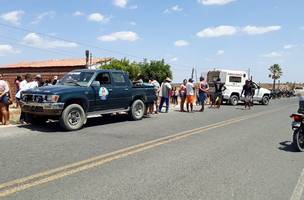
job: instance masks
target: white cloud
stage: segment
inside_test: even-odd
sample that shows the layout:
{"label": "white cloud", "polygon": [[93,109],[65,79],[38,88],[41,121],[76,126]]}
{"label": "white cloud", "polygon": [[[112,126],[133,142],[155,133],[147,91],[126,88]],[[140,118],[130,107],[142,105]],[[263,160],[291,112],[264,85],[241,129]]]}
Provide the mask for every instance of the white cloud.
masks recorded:
{"label": "white cloud", "polygon": [[35,33],[28,33],[22,40],[22,44],[34,47],[46,49],[66,48],[73,48],[78,46],[78,44],[73,42],[68,42],[60,40],[52,40],[48,38],[44,37],[42,37],[39,35]]}
{"label": "white cloud", "polygon": [[167,9],[162,12],[165,14],[167,14],[171,12],[169,11],[171,10]]}
{"label": "white cloud", "polygon": [[20,25],[20,21],[22,17],[25,13],[23,10],[15,10],[17,11],[13,11],[6,13],[2,14],[0,17],[2,19],[10,23],[18,25],[19,23]]}
{"label": "white cloud", "polygon": [[174,42],[174,45],[178,47],[188,46],[189,44],[190,43],[184,40],[178,40]]}
{"label": "white cloud", "polygon": [[11,45],[7,44],[0,44],[0,56],[3,56],[7,54],[11,54],[20,53],[20,51],[12,47]]}
{"label": "white cloud", "polygon": [[93,13],[89,15],[88,18],[89,21],[100,22],[104,21],[105,20],[105,16],[99,13]]}
{"label": "white cloud", "polygon": [[237,0],[198,0],[198,2],[204,5],[225,5],[235,1]]}
{"label": "white cloud", "polygon": [[130,31],[123,31],[119,32],[116,32],[106,35],[101,36],[97,38],[99,40],[105,42],[111,42],[121,40],[121,41],[125,41],[134,42],[139,39],[139,37],[137,33]]}
{"label": "white cloud", "polygon": [[75,16],[84,16],[86,14],[80,11],[76,11],[72,14]]}
{"label": "white cloud", "polygon": [[291,49],[298,46],[296,45],[292,44],[288,44],[284,46],[284,49]]}
{"label": "white cloud", "polygon": [[222,55],[226,52],[223,50],[218,50],[216,54],[216,55],[220,56],[218,55]]}
{"label": "white cloud", "polygon": [[133,21],[129,23],[131,24],[129,25],[136,26],[137,24],[137,23]]}
{"label": "white cloud", "polygon": [[131,5],[129,8],[129,9],[134,10],[138,8],[138,5]]}
{"label": "white cloud", "polygon": [[207,28],[201,31],[196,34],[199,37],[204,37],[208,38],[213,37],[230,36],[236,34],[238,30],[237,29],[236,27],[230,26],[219,26],[217,27],[213,27]]}
{"label": "white cloud", "polygon": [[167,14],[173,12],[179,12],[183,11],[183,7],[182,9],[179,5],[174,5],[176,6],[172,6],[172,7],[167,9],[162,12],[165,14]]}
{"label": "white cloud", "polygon": [[128,3],[128,0],[113,0],[113,4],[116,6],[123,8],[125,8]]}
{"label": "white cloud", "polygon": [[262,55],[262,57],[269,58],[276,58],[284,56],[281,54],[283,53],[277,52],[273,52],[266,54]]}
{"label": "white cloud", "polygon": [[37,24],[40,23],[43,19],[47,17],[52,18],[54,18],[56,13],[53,11],[46,11],[48,12],[44,12],[38,15],[34,20],[35,21],[30,22],[33,24]]}
{"label": "white cloud", "polygon": [[245,33],[249,35],[255,35],[264,34],[280,30],[283,27],[279,26],[271,26],[261,27],[255,26],[237,27],[233,26],[221,25],[223,26],[211,27],[204,29],[196,34],[199,37],[207,37],[205,38],[216,37],[229,36],[234,35],[238,33]]}
{"label": "white cloud", "polygon": [[243,28],[242,31],[250,35],[264,34],[267,33],[280,30],[281,28],[281,26],[269,26],[263,27],[251,26],[247,26]]}
{"label": "white cloud", "polygon": [[172,7],[171,10],[174,11],[179,11],[177,12],[183,11],[183,8],[179,7],[179,5],[176,5]]}
{"label": "white cloud", "polygon": [[176,57],[174,57],[170,59],[170,62],[177,62],[179,59]]}

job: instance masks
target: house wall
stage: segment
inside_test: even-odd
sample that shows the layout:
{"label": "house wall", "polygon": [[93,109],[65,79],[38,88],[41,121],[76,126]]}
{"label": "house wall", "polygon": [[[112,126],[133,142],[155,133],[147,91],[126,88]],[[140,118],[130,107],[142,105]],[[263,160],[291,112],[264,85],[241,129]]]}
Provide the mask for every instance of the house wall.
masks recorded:
{"label": "house wall", "polygon": [[66,73],[76,69],[83,69],[86,67],[84,66],[71,66],[59,67],[55,66],[57,67],[39,67],[27,68],[23,67],[17,68],[0,68],[0,73],[4,75],[4,79],[8,81],[9,83],[12,96],[14,97],[16,93],[16,88],[14,84],[14,82],[17,76],[18,75],[22,76],[22,80],[26,74],[30,74],[34,77],[38,74],[42,75],[41,76],[44,81],[49,79],[53,80],[54,75],[55,76],[59,76],[57,77],[60,78],[66,74]]}

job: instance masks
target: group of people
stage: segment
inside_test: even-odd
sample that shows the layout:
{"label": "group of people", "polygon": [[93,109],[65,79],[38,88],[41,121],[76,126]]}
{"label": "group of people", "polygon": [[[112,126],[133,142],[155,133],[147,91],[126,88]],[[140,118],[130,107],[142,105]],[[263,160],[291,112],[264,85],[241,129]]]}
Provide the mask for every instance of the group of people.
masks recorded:
{"label": "group of people", "polygon": [[165,112],[169,111],[170,98],[172,98],[172,103],[177,106],[178,103],[178,97],[180,97],[180,112],[194,112],[194,105],[197,100],[200,106],[201,104],[201,109],[198,111],[203,112],[205,109],[205,101],[209,98],[211,102],[211,107],[215,107],[219,109],[222,102],[222,93],[226,88],[219,78],[214,83],[215,88],[215,92],[211,94],[209,91],[209,86],[207,82],[204,77],[200,77],[200,81],[198,85],[194,84],[194,80],[192,78],[188,79],[185,79],[179,88],[173,88],[171,84],[171,79],[167,77],[161,85],[153,78],[148,82],[153,85],[155,89],[156,97],[153,105],[149,106],[147,113],[150,114],[162,112],[163,108],[165,104]]}
{"label": "group of people", "polygon": [[[53,85],[57,84],[58,76],[54,76],[53,80],[48,80],[44,81],[41,75],[39,74],[34,77],[30,74],[26,74],[23,80],[21,76],[17,76],[14,82],[15,90],[16,88],[16,93],[15,97],[16,107],[19,107],[19,104],[21,96],[21,92],[25,90],[43,86]],[[13,102],[14,97],[12,95],[10,86],[8,82],[3,75],[4,74],[0,74],[0,124],[4,125],[8,125],[10,120],[10,116],[9,109],[10,106]],[[20,123],[24,123],[24,119],[25,117],[23,113],[21,113],[20,119]]]}

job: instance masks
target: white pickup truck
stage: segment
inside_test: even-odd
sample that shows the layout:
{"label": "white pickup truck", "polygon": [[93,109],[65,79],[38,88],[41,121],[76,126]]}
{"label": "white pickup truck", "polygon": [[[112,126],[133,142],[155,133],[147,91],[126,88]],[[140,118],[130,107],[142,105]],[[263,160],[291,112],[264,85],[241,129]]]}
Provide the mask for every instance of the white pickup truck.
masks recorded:
{"label": "white pickup truck", "polygon": [[[212,70],[214,71],[209,71],[207,75],[207,80],[210,87],[210,91],[212,92],[214,90],[213,81],[219,78],[220,78],[223,83],[225,83],[226,90],[223,93],[223,101],[232,105],[237,105],[239,102],[244,100],[244,96],[241,96],[241,93],[246,80],[250,80],[249,79],[247,72],[243,71],[225,70]],[[264,105],[268,105],[270,100],[270,95],[271,91],[267,89],[263,88],[262,88],[257,84],[253,82],[253,84],[255,88],[255,94],[252,101],[260,103]]]}

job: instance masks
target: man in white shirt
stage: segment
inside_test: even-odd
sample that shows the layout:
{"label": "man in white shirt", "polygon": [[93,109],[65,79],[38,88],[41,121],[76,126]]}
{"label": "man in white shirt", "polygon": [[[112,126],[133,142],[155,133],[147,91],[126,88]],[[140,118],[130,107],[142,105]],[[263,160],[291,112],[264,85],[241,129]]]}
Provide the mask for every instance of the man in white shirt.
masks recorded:
{"label": "man in white shirt", "polygon": [[161,112],[162,108],[164,103],[166,103],[166,114],[169,110],[169,94],[172,88],[172,87],[170,83],[171,83],[171,79],[170,78],[166,78],[166,79],[162,84],[160,88],[160,96],[161,98],[159,108],[159,112]]}
{"label": "man in white shirt", "polygon": [[15,97],[16,97],[18,101],[20,100],[21,96],[21,92],[27,89],[29,89],[28,84],[29,83],[31,82],[31,76],[30,74],[26,74],[25,77],[26,78],[22,81],[20,83],[19,87],[20,87],[18,92],[17,93]]}
{"label": "man in white shirt", "polygon": [[186,106],[187,108],[188,113],[189,111],[189,104],[190,106],[191,112],[193,112],[193,105],[195,98],[195,87],[193,83],[193,80],[190,78],[187,83],[186,86],[187,102]]}

